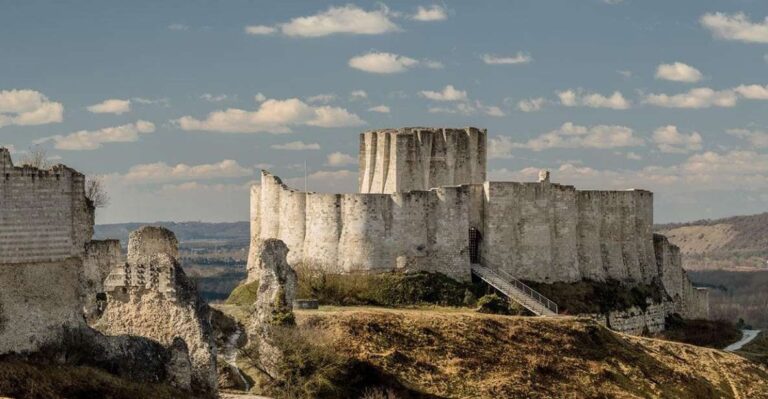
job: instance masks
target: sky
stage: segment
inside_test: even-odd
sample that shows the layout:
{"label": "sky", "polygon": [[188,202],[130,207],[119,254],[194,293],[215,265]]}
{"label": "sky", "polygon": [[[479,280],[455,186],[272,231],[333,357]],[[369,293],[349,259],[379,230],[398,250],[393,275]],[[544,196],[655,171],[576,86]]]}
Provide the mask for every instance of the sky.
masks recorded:
{"label": "sky", "polygon": [[643,188],[654,191],[656,222],[686,221],[768,211],[768,2],[761,0],[563,0],[330,2],[326,1],[18,1],[0,0],[0,145],[10,148],[17,163],[30,148],[45,148],[52,163],[63,163],[105,181],[111,204],[97,212],[97,223],[169,221],[247,221],[249,186],[259,181],[259,169],[268,169],[296,188],[303,188],[306,162],[309,190],[328,192],[356,192],[358,136],[364,130],[404,126],[477,127],[489,130],[488,180],[535,181],[539,169],[551,169],[552,181],[585,189]]}

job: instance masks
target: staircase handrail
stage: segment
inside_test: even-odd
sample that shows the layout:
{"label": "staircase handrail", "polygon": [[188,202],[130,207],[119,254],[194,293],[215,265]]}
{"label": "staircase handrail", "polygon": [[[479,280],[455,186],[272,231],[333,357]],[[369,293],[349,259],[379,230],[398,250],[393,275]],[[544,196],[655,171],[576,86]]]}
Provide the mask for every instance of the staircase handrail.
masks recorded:
{"label": "staircase handrail", "polygon": [[512,276],[507,272],[498,268],[480,265],[476,265],[488,269],[503,278],[506,283],[510,284],[515,288],[556,314],[558,314],[558,305],[553,301],[516,278]]}

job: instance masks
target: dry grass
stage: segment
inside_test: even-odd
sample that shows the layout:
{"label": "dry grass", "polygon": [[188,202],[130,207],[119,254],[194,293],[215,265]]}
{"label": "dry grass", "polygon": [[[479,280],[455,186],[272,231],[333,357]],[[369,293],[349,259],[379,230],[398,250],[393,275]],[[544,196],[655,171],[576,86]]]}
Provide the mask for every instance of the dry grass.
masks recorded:
{"label": "dry grass", "polygon": [[190,394],[176,390],[167,385],[140,383],[130,381],[116,377],[102,370],[89,367],[60,365],[35,364],[19,360],[6,359],[0,362],[0,397],[6,396],[17,399],[51,399],[96,398],[125,399],[144,398],[170,399],[175,398],[191,398]]}
{"label": "dry grass", "polygon": [[381,310],[376,309],[333,311],[327,310],[297,312],[299,327],[324,330],[334,337],[338,350],[351,357],[372,365],[406,386],[429,395],[450,398],[652,398],[656,397],[681,398],[735,397],[734,388],[742,398],[768,398],[768,369],[735,355],[683,344],[627,336],[610,332],[588,320],[571,318],[534,318],[485,315],[467,311]]}

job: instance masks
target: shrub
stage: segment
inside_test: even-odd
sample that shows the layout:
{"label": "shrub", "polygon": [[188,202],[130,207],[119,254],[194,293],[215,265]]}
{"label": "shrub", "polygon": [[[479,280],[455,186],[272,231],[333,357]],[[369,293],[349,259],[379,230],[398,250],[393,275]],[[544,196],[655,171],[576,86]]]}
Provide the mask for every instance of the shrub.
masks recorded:
{"label": "shrub", "polygon": [[525,283],[546,297],[558,304],[560,313],[573,314],[605,313],[616,310],[624,310],[636,306],[644,310],[648,308],[647,297],[657,304],[663,300],[664,296],[661,286],[653,284],[645,285],[627,286],[616,280],[610,280],[603,282],[584,280],[573,283],[558,282],[554,283],[542,283],[525,281]]}
{"label": "shrub", "polygon": [[482,297],[478,300],[477,304],[478,306],[477,311],[481,313],[497,314],[501,314],[505,315],[510,314],[510,310],[507,301],[495,294],[490,294]]}
{"label": "shrub", "polygon": [[693,320],[683,319],[679,314],[672,314],[666,318],[666,330],[658,334],[661,338],[673,341],[681,342],[694,345],[721,349],[732,343],[738,341],[742,336],[741,331],[732,323],[726,321],[710,320]]}

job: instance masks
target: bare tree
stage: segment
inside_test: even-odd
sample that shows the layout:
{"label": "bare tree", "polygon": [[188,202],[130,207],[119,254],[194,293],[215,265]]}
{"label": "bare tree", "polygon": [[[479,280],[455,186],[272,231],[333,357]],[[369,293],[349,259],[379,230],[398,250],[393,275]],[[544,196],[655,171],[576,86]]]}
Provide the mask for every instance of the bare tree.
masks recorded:
{"label": "bare tree", "polygon": [[48,158],[48,154],[46,149],[40,146],[35,146],[29,148],[28,152],[24,155],[21,161],[22,165],[34,167],[40,169],[46,169],[49,167]]}
{"label": "bare tree", "polygon": [[85,190],[85,195],[92,203],[95,208],[102,208],[107,206],[110,200],[105,188],[102,176],[98,175],[94,176],[86,177]]}

